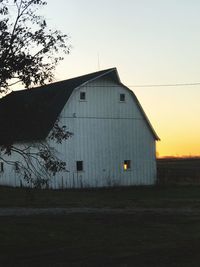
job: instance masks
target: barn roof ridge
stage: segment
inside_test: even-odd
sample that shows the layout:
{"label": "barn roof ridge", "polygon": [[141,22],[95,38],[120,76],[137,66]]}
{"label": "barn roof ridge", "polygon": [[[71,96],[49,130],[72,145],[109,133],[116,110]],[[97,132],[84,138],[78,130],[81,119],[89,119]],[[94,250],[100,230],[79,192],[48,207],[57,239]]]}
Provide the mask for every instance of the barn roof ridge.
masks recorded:
{"label": "barn roof ridge", "polygon": [[[23,89],[15,91],[12,91],[11,94],[16,94],[20,93],[25,94],[23,93],[28,93],[33,90],[43,90],[52,86],[63,85],[66,83],[70,83],[68,82],[75,83],[77,80],[79,84],[79,85],[75,87],[78,87],[84,84],[101,77],[110,73],[118,70],[114,67],[112,68],[111,68],[94,72],[78,76],[67,79],[62,80],[53,82],[39,86],[34,87],[27,89]],[[118,78],[120,81],[119,77],[118,75]],[[7,94],[6,96],[8,96]]]}
{"label": "barn roof ridge", "polygon": [[52,128],[62,109],[67,102],[72,93],[76,88],[81,86],[86,83],[108,74],[115,73],[116,79],[117,77],[116,68],[112,68],[103,70],[72,78],[25,90],[14,91],[0,99],[0,123],[1,127],[0,136],[0,145],[9,144],[15,142],[40,140],[46,138]]}
{"label": "barn roof ridge", "polygon": [[[9,144],[15,142],[40,140],[46,138],[53,126],[55,122],[74,90],[79,87],[86,85],[90,82],[107,75],[122,85],[116,68],[108,68],[110,69],[103,70],[72,78],[25,90],[14,91],[0,99],[0,123],[1,127],[0,136],[0,145]],[[137,99],[139,107],[144,114],[144,117],[154,136],[158,141],[157,136]]]}

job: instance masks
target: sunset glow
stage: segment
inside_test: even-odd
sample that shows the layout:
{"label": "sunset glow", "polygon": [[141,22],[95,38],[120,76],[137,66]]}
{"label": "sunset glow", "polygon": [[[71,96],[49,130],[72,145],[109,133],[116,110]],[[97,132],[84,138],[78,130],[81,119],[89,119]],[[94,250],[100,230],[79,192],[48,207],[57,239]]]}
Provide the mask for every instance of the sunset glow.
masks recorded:
{"label": "sunset glow", "polygon": [[182,88],[146,88],[134,89],[134,90],[151,122],[161,141],[157,142],[157,153],[159,157],[168,156],[196,156],[200,155],[200,116],[199,118],[200,110],[199,102],[200,98],[200,87],[184,87]]}
{"label": "sunset glow", "polygon": [[154,0],[127,0],[123,1],[115,0],[104,0],[100,2],[96,0],[87,0],[83,1],[75,0],[59,0],[59,4],[52,0],[48,0],[48,4],[42,12],[50,26],[54,26],[71,36],[69,41],[73,48],[71,52],[59,66],[56,71],[56,80],[61,80],[112,67],[117,67],[122,82],[134,91],[161,141],[157,142],[157,151],[160,157],[165,156],[200,155],[200,85],[195,86],[153,87],[138,88],[133,85],[191,83],[200,82],[200,36],[199,32],[200,26],[200,1],[170,0],[166,1]]}

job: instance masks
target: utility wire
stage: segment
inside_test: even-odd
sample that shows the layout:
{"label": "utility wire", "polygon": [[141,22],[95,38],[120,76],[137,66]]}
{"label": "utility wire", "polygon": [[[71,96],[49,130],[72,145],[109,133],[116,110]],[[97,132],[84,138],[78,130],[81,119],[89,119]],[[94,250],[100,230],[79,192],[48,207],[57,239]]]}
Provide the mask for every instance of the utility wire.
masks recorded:
{"label": "utility wire", "polygon": [[193,83],[183,83],[167,84],[154,84],[138,85],[128,85],[128,87],[168,87],[183,86],[195,86],[200,85],[200,82],[197,82]]}
{"label": "utility wire", "polygon": [[[128,87],[136,87],[134,88],[139,87],[137,88],[142,87],[144,87],[142,88],[147,87],[174,87],[189,86],[199,86],[200,84],[200,82],[197,82],[193,83],[183,83],[167,84],[152,84],[136,85],[138,84],[134,85],[125,85]],[[95,87],[106,87],[108,86],[102,85],[95,85]],[[109,87],[117,87],[120,85],[109,85]],[[94,86],[88,85],[84,85],[84,84],[81,86],[92,87]]]}

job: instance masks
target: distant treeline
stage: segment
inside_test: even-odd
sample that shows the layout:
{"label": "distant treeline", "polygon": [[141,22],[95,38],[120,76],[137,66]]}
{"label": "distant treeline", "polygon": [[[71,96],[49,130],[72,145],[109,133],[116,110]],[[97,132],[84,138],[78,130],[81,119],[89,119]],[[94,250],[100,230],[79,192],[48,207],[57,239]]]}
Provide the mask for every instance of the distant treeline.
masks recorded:
{"label": "distant treeline", "polygon": [[159,157],[156,159],[161,160],[167,160],[167,159],[171,160],[169,159],[174,160],[180,160],[178,159],[182,160],[187,159],[185,160],[190,159],[200,159],[200,155],[195,156],[189,155],[184,155],[180,156],[167,156]]}
{"label": "distant treeline", "polygon": [[197,157],[168,157],[157,159],[157,172],[158,184],[162,185],[173,184],[178,184],[182,185],[189,184],[200,184],[200,158],[199,156]]}

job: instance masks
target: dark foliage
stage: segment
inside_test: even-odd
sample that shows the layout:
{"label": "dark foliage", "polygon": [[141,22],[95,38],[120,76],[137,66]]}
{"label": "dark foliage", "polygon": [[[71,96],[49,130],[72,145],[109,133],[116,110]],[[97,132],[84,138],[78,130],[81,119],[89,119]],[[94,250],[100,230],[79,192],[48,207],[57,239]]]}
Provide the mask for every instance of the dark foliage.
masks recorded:
{"label": "dark foliage", "polygon": [[[57,64],[63,59],[63,55],[69,53],[70,47],[66,44],[69,37],[57,30],[53,31],[48,28],[46,20],[42,16],[38,15],[38,9],[47,4],[47,1],[37,0],[0,0],[0,88],[0,92],[3,96],[10,91],[12,86],[19,83],[23,84],[26,89],[36,85],[42,85],[53,80],[54,76],[53,72]],[[49,146],[47,140],[39,140],[36,142],[30,143],[21,143],[21,145],[17,145],[11,141],[2,145],[0,151],[0,160],[9,165],[17,166],[17,170],[27,183],[35,187],[46,186],[50,178],[58,172],[66,170],[66,163],[57,158],[55,150]],[[66,126],[60,126],[57,119],[49,138],[59,143],[69,138],[72,134],[66,130]],[[23,130],[26,132],[25,125]]]}
{"label": "dark foliage", "polygon": [[53,31],[48,28],[46,20],[41,16],[37,15],[37,9],[42,6],[47,5],[46,1],[37,0],[0,0],[0,13],[1,17],[0,24],[0,92],[7,92],[10,88],[10,86],[20,82],[27,88],[34,85],[42,85],[46,82],[52,81],[54,76],[53,72],[59,61],[63,59],[62,54],[69,53],[70,46],[65,45],[68,37],[57,30]]}

